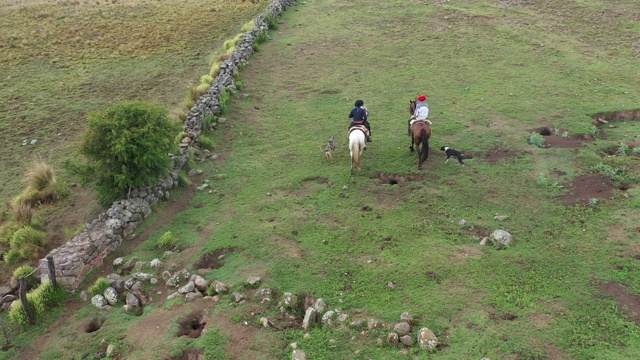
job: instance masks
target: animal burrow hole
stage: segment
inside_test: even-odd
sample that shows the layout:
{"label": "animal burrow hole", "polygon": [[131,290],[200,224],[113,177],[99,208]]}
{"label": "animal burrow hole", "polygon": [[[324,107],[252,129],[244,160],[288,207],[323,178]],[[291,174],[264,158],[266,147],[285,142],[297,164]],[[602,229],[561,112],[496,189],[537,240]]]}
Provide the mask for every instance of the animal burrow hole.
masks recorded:
{"label": "animal burrow hole", "polygon": [[98,319],[96,318],[87,323],[84,327],[85,334],[86,333],[92,333],[98,331],[104,323],[106,321],[103,319]]}
{"label": "animal burrow hole", "polygon": [[220,249],[212,253],[203,254],[193,267],[196,269],[216,269],[221,268],[224,264],[224,257],[228,254],[238,251],[238,249],[232,247],[230,248]]}
{"label": "animal burrow hole", "polygon": [[190,338],[196,338],[200,337],[207,323],[205,318],[202,312],[196,312],[188,315],[182,319],[178,321],[179,329],[176,335],[177,337],[186,336]]}

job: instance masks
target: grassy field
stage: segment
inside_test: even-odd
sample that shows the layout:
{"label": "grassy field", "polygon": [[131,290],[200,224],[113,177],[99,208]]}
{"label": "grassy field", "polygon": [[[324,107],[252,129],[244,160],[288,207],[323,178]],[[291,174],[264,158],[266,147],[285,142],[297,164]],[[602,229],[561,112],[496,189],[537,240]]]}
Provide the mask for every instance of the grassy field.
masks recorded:
{"label": "grassy field", "polygon": [[[154,300],[138,318],[116,308],[105,314],[89,305],[70,303],[79,311],[56,318],[14,339],[14,348],[0,354],[0,359],[34,358],[55,359],[96,358],[102,340],[115,345],[115,359],[187,359],[189,354],[202,354],[207,359],[291,359],[291,342],[313,359],[633,359],[640,357],[640,329],[629,311],[635,305],[604,291],[605,284],[619,283],[628,295],[640,295],[639,196],[638,117],[595,127],[593,115],[640,109],[638,9],[632,1],[441,1],[312,0],[290,9],[240,76],[245,89],[235,95],[225,123],[212,136],[220,160],[192,165],[204,172],[195,185],[208,181],[211,191],[196,192],[186,210],[167,220],[173,205],[163,204],[143,226],[159,228],[131,253],[146,261],[161,256],[168,267],[193,269],[204,254],[225,251],[221,266],[204,277],[222,281],[249,297],[247,304],[235,305],[232,295],[224,295],[220,303],[165,301],[169,289],[150,287]],[[262,327],[260,317],[267,317],[282,329],[289,318],[280,314],[278,303],[260,304],[243,283],[250,274],[263,277],[263,287],[325,300],[329,308],[346,312],[352,320],[376,318],[387,327],[371,331],[348,326],[299,328],[300,314],[293,312],[296,325],[280,331]],[[416,155],[409,152],[406,128],[408,101],[423,93],[427,94],[433,123],[432,152],[423,171],[418,172]],[[346,138],[347,116],[356,99],[363,99],[370,113],[374,141],[364,154],[362,170],[351,176]],[[404,311],[414,316],[413,335],[423,326],[432,329],[440,341],[436,352],[380,345]],[[200,312],[207,320],[207,332],[195,339],[176,336],[182,318]],[[575,147],[540,147],[529,144],[532,133],[543,126],[558,133],[545,139],[562,138],[577,140]],[[516,243],[505,250],[479,245],[480,240],[498,228],[511,232]],[[166,230],[178,235],[183,253],[164,257],[154,244]],[[474,155],[465,168],[445,162],[439,146],[450,146]],[[583,175],[599,175],[607,191],[581,193],[575,185]],[[333,163],[327,163],[322,149],[331,135],[339,139]],[[99,331],[87,333],[83,326],[100,316],[106,319]],[[109,271],[108,267],[92,275],[86,283]],[[563,205],[567,197],[576,200],[579,205]]]}
{"label": "grassy field", "polygon": [[[32,158],[40,156],[59,168],[63,159],[71,157],[83,131],[87,113],[99,111],[116,102],[134,100],[154,102],[170,108],[179,108],[190,85],[197,84],[201,75],[208,74],[210,56],[221,47],[224,40],[235,35],[243,24],[262,12],[267,1],[191,1],[169,2],[147,1],[115,1],[66,1],[41,3],[25,1],[11,2],[3,1],[0,7],[0,96],[4,99],[0,105],[0,139],[7,151],[0,164],[4,170],[0,178],[0,199],[7,200],[21,191],[20,181]],[[22,146],[23,141],[39,140],[37,146]]]}

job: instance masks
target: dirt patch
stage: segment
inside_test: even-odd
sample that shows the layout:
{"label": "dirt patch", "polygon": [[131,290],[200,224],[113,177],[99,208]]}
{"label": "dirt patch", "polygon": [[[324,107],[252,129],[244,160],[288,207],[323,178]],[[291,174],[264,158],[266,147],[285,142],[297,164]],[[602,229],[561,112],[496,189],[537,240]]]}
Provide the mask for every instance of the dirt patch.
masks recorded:
{"label": "dirt patch", "polygon": [[611,198],[614,187],[611,182],[599,175],[595,174],[586,174],[577,177],[571,182],[564,186],[570,193],[561,197],[562,202],[565,206],[580,205],[578,204],[589,205],[590,199],[607,199]]}
{"label": "dirt patch", "polygon": [[566,131],[562,129],[554,129],[545,126],[529,130],[544,136],[544,143],[547,148],[579,148],[586,142],[592,142],[596,140],[591,135],[581,134],[572,136],[564,135]]}
{"label": "dirt patch", "polygon": [[607,122],[616,121],[623,121],[640,120],[640,109],[634,109],[636,110],[618,111],[602,113],[599,113],[592,116],[595,122],[594,124],[597,125],[603,124]]}
{"label": "dirt patch", "polygon": [[193,349],[189,349],[185,351],[180,355],[176,357],[173,357],[169,360],[204,360],[204,352],[201,350]]}
{"label": "dirt patch", "polygon": [[483,253],[477,246],[471,245],[463,245],[454,250],[453,254],[455,259],[458,259],[464,263],[468,259],[478,259],[482,258]]}
{"label": "dirt patch", "polygon": [[196,338],[200,337],[207,323],[205,318],[202,312],[198,311],[190,314],[178,321],[179,329],[177,333],[176,332],[176,337],[186,336],[190,338]]}
{"label": "dirt patch", "polygon": [[[379,179],[383,184],[398,185],[404,184],[410,182],[422,181],[429,176],[423,175],[417,175],[395,174],[388,174],[377,172],[375,172],[370,175],[370,178],[375,179]],[[431,178],[435,176],[430,176]]]}
{"label": "dirt patch", "polygon": [[605,283],[600,286],[600,291],[607,295],[613,297],[628,318],[639,326],[640,326],[640,296],[628,294],[625,286],[617,283]]}
{"label": "dirt patch", "polygon": [[237,252],[239,250],[236,248],[227,248],[223,249],[220,249],[212,253],[203,254],[200,259],[195,263],[194,268],[197,269],[216,269],[221,268],[224,264],[224,257],[228,254]]}
{"label": "dirt patch", "polygon": [[503,161],[507,161],[513,159],[517,159],[522,157],[528,153],[524,152],[505,148],[499,146],[495,146],[486,151],[485,158],[491,165],[496,165]]}

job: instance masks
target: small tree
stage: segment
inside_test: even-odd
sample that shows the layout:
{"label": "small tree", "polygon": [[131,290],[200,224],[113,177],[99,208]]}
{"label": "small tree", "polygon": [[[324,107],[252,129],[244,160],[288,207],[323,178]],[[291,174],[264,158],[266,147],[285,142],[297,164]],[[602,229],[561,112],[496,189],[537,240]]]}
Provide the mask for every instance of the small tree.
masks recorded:
{"label": "small tree", "polygon": [[81,165],[67,163],[74,172],[81,175],[83,182],[94,185],[98,192],[98,202],[105,207],[124,196],[130,188],[156,184],[161,176],[167,174],[172,163],[167,154],[176,148],[173,142],[174,135],[178,130],[176,125],[170,120],[167,109],[154,105],[135,102],[115,105],[102,112],[90,115],[87,129],[79,152],[88,159],[88,163]]}

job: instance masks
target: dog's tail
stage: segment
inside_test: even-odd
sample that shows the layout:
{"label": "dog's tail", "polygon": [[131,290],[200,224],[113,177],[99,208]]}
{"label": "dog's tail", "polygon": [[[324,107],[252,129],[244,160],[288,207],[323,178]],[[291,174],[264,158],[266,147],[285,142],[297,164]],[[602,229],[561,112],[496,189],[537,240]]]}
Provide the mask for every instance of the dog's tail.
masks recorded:
{"label": "dog's tail", "polygon": [[461,153],[461,158],[466,160],[467,159],[473,159],[473,155],[471,154],[467,154],[463,153],[462,155]]}

